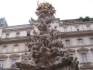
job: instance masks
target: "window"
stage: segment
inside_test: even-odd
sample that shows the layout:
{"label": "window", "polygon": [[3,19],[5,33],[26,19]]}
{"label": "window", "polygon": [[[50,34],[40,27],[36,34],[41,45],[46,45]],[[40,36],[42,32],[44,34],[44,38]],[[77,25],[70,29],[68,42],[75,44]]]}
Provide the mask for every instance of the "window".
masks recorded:
{"label": "window", "polygon": [[87,53],[82,53],[80,54],[81,56],[81,63],[87,63],[88,61],[87,57]]}
{"label": "window", "polygon": [[8,51],[8,49],[6,45],[5,44],[2,48],[3,53],[7,53]]}
{"label": "window", "polygon": [[20,34],[20,32],[16,32],[16,36],[19,36]]}
{"label": "window", "polygon": [[83,39],[79,38],[78,40],[78,44],[81,45],[83,44]]}
{"label": "window", "polygon": [[58,26],[54,26],[55,30],[57,27]]}
{"label": "window", "polygon": [[70,47],[70,40],[65,40],[67,48],[69,45]]}
{"label": "window", "polygon": [[4,67],[4,60],[0,60],[0,69],[3,69]]}
{"label": "window", "polygon": [[19,50],[17,46],[14,46],[13,48],[13,52],[18,52],[18,50]]}
{"label": "window", "polygon": [[27,36],[30,36],[30,31],[27,31]]}
{"label": "window", "polygon": [[6,45],[2,46],[1,50],[2,48],[2,53],[10,53],[11,52],[11,48],[7,45]]}
{"label": "window", "polygon": [[14,48],[14,52],[18,52],[18,49],[16,48]]}
{"label": "window", "polygon": [[93,41],[93,38],[90,38],[90,42],[92,45]]}
{"label": "window", "polygon": [[11,59],[11,67],[16,67],[16,61],[18,60],[14,59]]}
{"label": "window", "polygon": [[6,38],[10,37],[9,36],[9,33],[6,33]]}
{"label": "window", "polygon": [[79,29],[76,30],[79,31]]}
{"label": "window", "polygon": [[12,59],[11,62],[11,64],[15,64],[16,63],[16,59]]}

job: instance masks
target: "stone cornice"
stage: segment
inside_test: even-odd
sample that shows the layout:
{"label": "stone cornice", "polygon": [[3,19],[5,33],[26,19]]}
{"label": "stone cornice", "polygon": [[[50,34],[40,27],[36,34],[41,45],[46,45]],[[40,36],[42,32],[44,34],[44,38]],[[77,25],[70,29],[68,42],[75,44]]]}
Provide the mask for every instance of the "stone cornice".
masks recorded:
{"label": "stone cornice", "polygon": [[0,51],[0,55],[5,55],[10,54],[8,55],[14,54],[18,54],[28,52],[26,51],[21,51],[17,52],[8,52],[2,53],[4,52],[1,53]]}
{"label": "stone cornice", "polygon": [[4,59],[8,58],[8,56],[3,54],[1,56],[0,54],[0,59]]}
{"label": "stone cornice", "polygon": [[62,32],[63,34],[63,38],[68,37],[74,37],[87,36],[92,36],[93,34],[93,30],[88,30],[84,31],[79,31],[67,32]]}
{"label": "stone cornice", "polygon": [[31,30],[32,29],[31,25],[30,27],[26,27],[20,28],[7,28],[3,29],[3,32],[7,32],[16,31],[24,31]]}
{"label": "stone cornice", "polygon": [[30,37],[25,36],[21,36],[23,37],[19,37],[9,38],[0,39],[0,44],[11,43],[16,43],[19,42],[17,43],[22,42],[26,42],[30,41]]}
{"label": "stone cornice", "polygon": [[[70,32],[61,32],[57,35],[61,38],[73,37],[77,37],[88,36],[93,36],[93,30],[88,30],[90,31],[80,31],[76,32],[78,31]],[[0,40],[0,44],[5,43],[19,42],[22,42],[29,41],[31,37],[34,37],[32,35],[28,37],[28,36],[15,37],[11,38],[1,38]]]}
{"label": "stone cornice", "polygon": [[65,45],[66,48],[75,48],[86,47],[92,47],[93,45],[93,44],[86,45],[84,44],[82,45],[70,46],[66,47]]}
{"label": "stone cornice", "polygon": [[80,24],[78,25],[87,24],[93,24],[93,21],[84,21],[86,22],[82,21],[81,21],[77,19],[70,19],[68,20],[62,20],[63,24],[66,25],[75,25]]}

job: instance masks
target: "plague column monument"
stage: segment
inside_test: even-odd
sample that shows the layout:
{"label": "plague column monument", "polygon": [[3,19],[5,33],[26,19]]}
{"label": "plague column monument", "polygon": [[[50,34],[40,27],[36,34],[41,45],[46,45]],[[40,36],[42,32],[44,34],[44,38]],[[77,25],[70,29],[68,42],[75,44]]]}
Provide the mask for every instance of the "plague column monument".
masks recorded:
{"label": "plague column monument", "polygon": [[16,63],[17,68],[20,70],[79,70],[78,65],[78,63],[77,58],[76,58],[71,55],[70,55],[68,51],[64,49],[64,47],[62,43],[62,34],[61,32],[51,28],[51,23],[54,23],[57,18],[56,19],[54,15],[56,10],[55,9],[52,5],[46,2],[45,3],[41,3],[39,4],[37,10],[36,8],[36,13],[38,17],[38,19],[36,20],[30,21],[32,22],[31,26],[33,27],[32,31],[33,29],[33,33],[32,35],[28,35],[30,43],[29,41],[28,46],[28,51],[23,55],[22,62]]}

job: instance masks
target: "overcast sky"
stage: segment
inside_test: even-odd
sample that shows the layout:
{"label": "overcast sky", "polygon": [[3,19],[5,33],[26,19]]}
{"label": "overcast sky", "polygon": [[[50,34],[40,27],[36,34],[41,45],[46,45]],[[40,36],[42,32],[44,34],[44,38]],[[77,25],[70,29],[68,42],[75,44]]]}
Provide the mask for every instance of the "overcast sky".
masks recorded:
{"label": "overcast sky", "polygon": [[[32,17],[36,19],[36,16],[35,11],[37,7],[37,0],[0,0],[0,17],[5,17],[7,21],[8,25],[17,25],[26,24],[30,23],[27,21]],[[48,2],[52,3],[56,10],[56,12],[55,16],[62,19],[70,19],[79,18],[81,16],[83,17],[88,16],[93,17],[93,0],[45,0]],[[40,0],[41,2],[44,0]]]}

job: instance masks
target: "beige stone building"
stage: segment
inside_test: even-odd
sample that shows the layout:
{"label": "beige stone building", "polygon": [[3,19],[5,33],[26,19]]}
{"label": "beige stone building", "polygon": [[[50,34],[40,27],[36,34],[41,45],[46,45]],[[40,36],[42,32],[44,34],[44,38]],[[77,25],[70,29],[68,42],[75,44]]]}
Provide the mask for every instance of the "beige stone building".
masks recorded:
{"label": "beige stone building", "polygon": [[[62,32],[63,33],[62,37],[63,37],[62,41],[63,41],[64,48],[67,49],[68,49],[68,52],[69,50],[72,55],[73,53],[73,56],[77,57],[79,62],[79,66],[81,70],[93,70],[93,21],[86,21],[84,22],[76,19],[70,20],[62,20],[56,19],[55,21],[50,24],[49,28],[56,29]],[[0,68],[11,68],[12,65],[16,62],[20,62],[22,58],[22,54],[23,54],[28,51],[27,47],[30,41],[29,37],[32,35],[36,32],[38,32],[39,33],[35,26],[39,22],[31,21],[32,24],[19,25],[13,26],[8,26],[4,18],[1,18],[0,23],[0,27],[1,25],[0,30]],[[34,26],[33,24],[34,22]]]}

